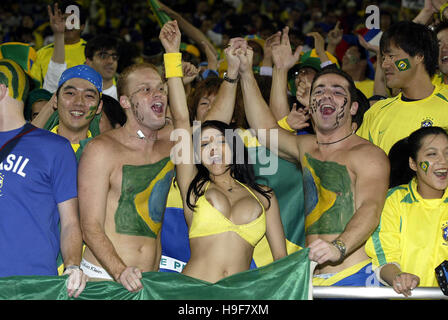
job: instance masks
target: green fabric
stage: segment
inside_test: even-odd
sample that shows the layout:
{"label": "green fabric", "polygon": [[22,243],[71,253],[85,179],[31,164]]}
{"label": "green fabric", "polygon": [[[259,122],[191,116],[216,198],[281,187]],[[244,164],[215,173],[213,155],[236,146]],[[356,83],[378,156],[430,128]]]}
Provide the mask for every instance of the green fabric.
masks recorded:
{"label": "green fabric", "polygon": [[30,44],[15,42],[3,43],[5,44],[0,45],[0,50],[1,58],[8,59],[12,59],[22,67],[25,72],[29,72],[34,61],[32,60],[36,53],[30,52],[35,49],[33,49]]}
{"label": "green fabric", "polygon": [[[310,283],[311,275],[308,253],[309,249],[303,249],[263,267],[242,272],[223,279],[214,284],[189,277],[179,273],[159,272],[148,272],[143,274],[142,283],[144,288],[140,291],[135,293],[128,292],[121,284],[109,281],[93,282],[88,282],[86,288],[77,299],[92,300],[120,299],[137,300],[305,300],[311,298],[312,287]],[[16,277],[0,278],[0,300],[60,300],[73,299],[67,297],[65,282],[67,277],[47,276],[24,276]]]}
{"label": "green fabric", "polygon": [[[92,137],[95,137],[100,134],[100,129],[99,125],[102,113],[96,115],[93,119],[90,124],[89,129],[92,135]],[[58,113],[56,110],[50,117],[47,121],[43,129],[51,131],[50,130],[52,129],[57,125],[59,124],[59,118]]]}
{"label": "green fabric", "polygon": [[157,20],[160,26],[162,26],[167,22],[173,20],[164,12],[159,11],[160,7],[160,5],[157,0],[149,0],[148,2],[151,9],[156,17]]}
{"label": "green fabric", "polygon": [[[255,159],[254,168],[258,183],[266,185],[273,189],[278,200],[282,222],[284,229],[286,239],[295,244],[301,247],[305,247],[305,233],[304,228],[305,222],[304,205],[303,182],[301,170],[295,164],[280,158],[273,154],[269,150],[262,146],[254,148],[248,148],[251,159]],[[278,169],[275,175],[261,175],[260,170],[268,168],[272,163],[269,159],[273,156],[278,158]]]}

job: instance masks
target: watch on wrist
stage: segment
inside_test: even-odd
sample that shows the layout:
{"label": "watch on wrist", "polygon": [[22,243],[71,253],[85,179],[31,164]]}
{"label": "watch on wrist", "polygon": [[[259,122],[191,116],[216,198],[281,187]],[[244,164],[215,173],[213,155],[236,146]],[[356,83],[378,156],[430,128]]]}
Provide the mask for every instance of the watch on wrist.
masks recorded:
{"label": "watch on wrist", "polygon": [[225,74],[224,72],[223,80],[224,80],[230,83],[237,83],[238,79],[239,81],[238,75],[237,78],[233,79],[228,77],[226,72]]}
{"label": "watch on wrist", "polygon": [[338,249],[340,253],[340,257],[338,261],[342,261],[345,257],[346,251],[346,247],[343,241],[339,239],[335,239],[337,240],[334,240],[330,243],[333,245]]}

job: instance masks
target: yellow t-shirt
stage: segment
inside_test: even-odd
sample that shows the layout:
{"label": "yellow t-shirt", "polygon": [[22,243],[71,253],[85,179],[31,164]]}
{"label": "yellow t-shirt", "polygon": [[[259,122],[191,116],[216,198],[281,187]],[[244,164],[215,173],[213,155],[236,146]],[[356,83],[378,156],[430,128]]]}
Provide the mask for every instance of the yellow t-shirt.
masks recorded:
{"label": "yellow t-shirt", "polygon": [[436,86],[432,94],[427,98],[416,101],[402,101],[402,92],[392,98],[381,100],[376,103],[365,113],[363,122],[358,131],[356,132],[358,136],[370,141],[382,149],[388,154],[392,146],[398,141],[408,136],[414,131],[422,127],[429,126],[433,126],[448,127],[448,88],[445,86]]}
{"label": "yellow t-shirt", "polygon": [[438,286],[434,269],[448,257],[448,193],[447,189],[441,199],[423,199],[417,191],[417,185],[415,178],[407,185],[403,185],[390,189],[383,209],[379,226],[366,243],[365,249],[367,254],[372,258],[372,263],[374,268],[390,263],[398,263],[402,271],[417,275],[420,279],[420,286]]}
{"label": "yellow t-shirt", "polygon": [[[43,84],[44,78],[47,72],[48,66],[52,56],[54,49],[54,44],[52,43],[42,48],[37,51],[37,57],[30,71],[32,76],[38,80]],[[67,65],[67,69],[77,65],[84,64],[86,60],[85,55],[85,49],[86,41],[82,38],[78,43],[69,45],[65,45],[65,61]]]}
{"label": "yellow t-shirt", "polygon": [[[75,153],[77,152],[80,146],[80,144],[77,144],[71,143],[71,145]],[[58,129],[59,125],[57,125],[50,130],[53,133],[58,134]],[[91,132],[90,131],[89,129],[87,132],[87,137],[85,138],[91,138],[92,136]]]}
{"label": "yellow t-shirt", "polygon": [[369,79],[366,79],[362,81],[355,81],[355,84],[356,88],[360,90],[367,98],[368,99],[373,96],[374,88],[374,81]]}

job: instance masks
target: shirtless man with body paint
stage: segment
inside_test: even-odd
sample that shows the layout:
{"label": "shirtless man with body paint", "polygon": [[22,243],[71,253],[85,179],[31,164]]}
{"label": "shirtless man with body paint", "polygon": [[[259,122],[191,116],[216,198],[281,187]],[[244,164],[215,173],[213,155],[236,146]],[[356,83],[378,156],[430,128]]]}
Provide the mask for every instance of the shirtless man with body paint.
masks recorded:
{"label": "shirtless man with body paint", "polygon": [[[331,285],[346,279],[343,285],[364,286],[370,273],[365,273],[370,261],[364,250],[365,242],[378,225],[388,186],[389,172],[389,162],[384,152],[366,140],[355,135],[352,129],[351,118],[357,111],[356,92],[355,86],[351,78],[341,70],[331,69],[324,70],[317,74],[311,86],[310,105],[310,113],[316,135],[294,135],[280,128],[262,97],[252,71],[252,53],[250,49],[240,56],[240,79],[243,92],[246,116],[252,129],[279,130],[278,141],[269,141],[270,134],[266,133],[267,141],[260,141],[272,149],[278,142],[278,151],[280,156],[292,162],[300,162],[303,171],[306,215],[305,226],[307,246],[310,248],[309,257],[318,264],[315,274],[323,278],[316,279],[316,285]],[[273,82],[278,81],[278,75],[286,76],[288,70],[295,64],[297,57],[292,52],[288,36],[288,29],[284,29],[280,41],[275,45],[283,58],[282,65],[274,65]],[[283,91],[270,94],[285,94]]]}
{"label": "shirtless man with body paint", "polygon": [[160,240],[160,233],[167,196],[174,172],[174,166],[170,159],[170,150],[173,145],[169,138],[172,127],[166,126],[167,90],[166,85],[154,66],[149,64],[137,64],[129,67],[120,74],[117,85],[119,100],[127,116],[127,121],[123,127],[108,131],[90,141],[83,153],[79,166],[78,183],[81,225],[87,247],[81,265],[85,273],[94,278],[114,280],[120,283],[128,290],[134,292],[142,289],[141,277],[143,272],[158,270],[161,253]]}

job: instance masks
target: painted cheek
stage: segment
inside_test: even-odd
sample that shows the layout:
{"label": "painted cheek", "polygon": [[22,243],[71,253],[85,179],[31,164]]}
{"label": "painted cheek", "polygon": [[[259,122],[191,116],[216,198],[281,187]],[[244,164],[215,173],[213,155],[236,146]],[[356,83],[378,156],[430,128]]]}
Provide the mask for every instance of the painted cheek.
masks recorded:
{"label": "painted cheek", "polygon": [[421,161],[423,162],[419,162],[419,166],[425,173],[426,175],[429,169],[429,162],[427,161]]}
{"label": "painted cheek", "polygon": [[91,106],[90,108],[89,106],[89,111],[86,117],[84,118],[88,120],[89,120],[93,118],[95,115],[97,110],[97,106]]}

